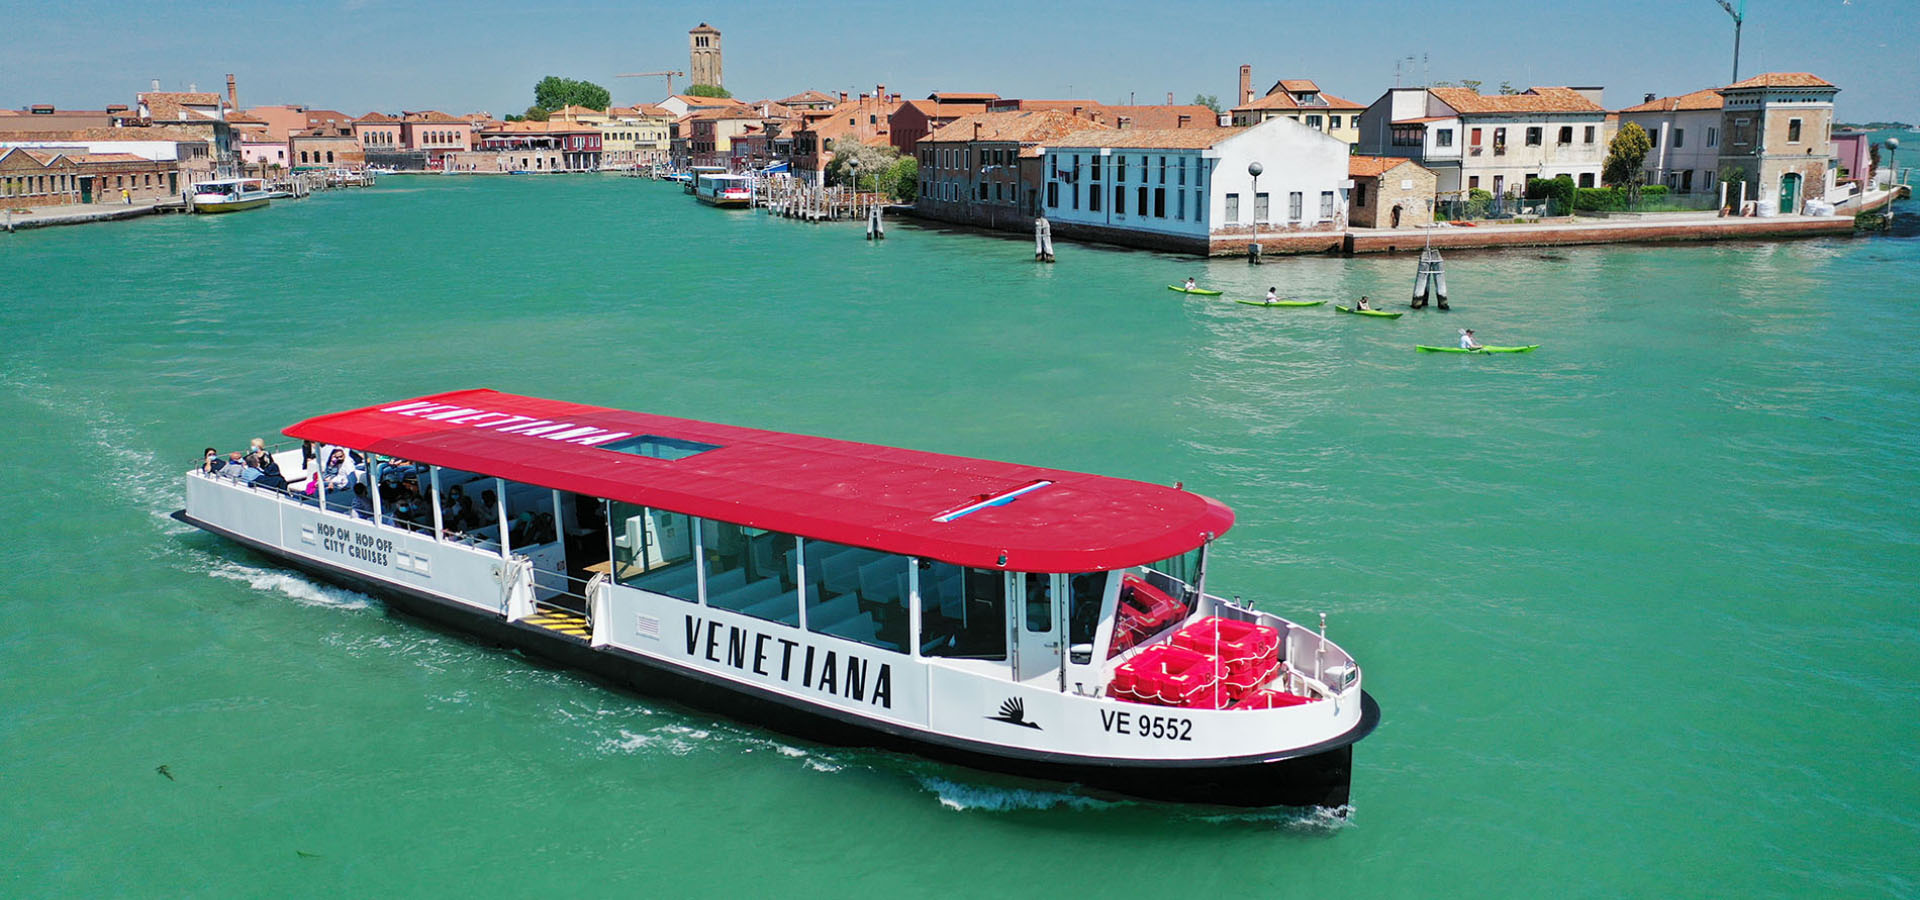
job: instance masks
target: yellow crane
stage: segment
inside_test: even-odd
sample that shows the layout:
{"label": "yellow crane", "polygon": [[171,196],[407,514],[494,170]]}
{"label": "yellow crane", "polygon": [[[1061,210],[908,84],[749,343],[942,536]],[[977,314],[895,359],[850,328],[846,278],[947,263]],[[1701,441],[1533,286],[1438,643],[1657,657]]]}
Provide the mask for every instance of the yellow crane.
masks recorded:
{"label": "yellow crane", "polygon": [[658,72],[634,73],[623,73],[615,77],[665,77],[667,90],[669,95],[673,95],[672,80],[675,76],[684,76],[685,72],[677,71],[656,71]]}

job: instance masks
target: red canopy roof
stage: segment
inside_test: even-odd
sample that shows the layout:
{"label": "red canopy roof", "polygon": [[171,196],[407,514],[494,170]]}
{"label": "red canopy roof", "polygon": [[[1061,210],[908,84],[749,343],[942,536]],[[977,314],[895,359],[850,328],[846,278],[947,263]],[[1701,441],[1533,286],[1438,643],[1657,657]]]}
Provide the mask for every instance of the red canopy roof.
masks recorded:
{"label": "red canopy roof", "polygon": [[[1230,529],[1234,514],[1220,502],[1175,488],[1116,478],[725,425],[471,389],[310,418],[284,430],[295,437],[755,527],[975,567],[1041,572],[1099,571],[1152,562],[1181,554]],[[719,446],[673,461],[617,451],[607,447],[645,434]],[[1002,505],[988,506],[943,523],[937,517],[1039,481],[1051,482]]]}

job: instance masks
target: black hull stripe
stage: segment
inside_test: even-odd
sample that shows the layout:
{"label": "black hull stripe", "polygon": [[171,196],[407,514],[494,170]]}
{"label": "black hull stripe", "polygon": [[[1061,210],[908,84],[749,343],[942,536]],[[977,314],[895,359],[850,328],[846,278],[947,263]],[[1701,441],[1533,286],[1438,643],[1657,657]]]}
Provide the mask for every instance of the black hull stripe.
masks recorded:
{"label": "black hull stripe", "polygon": [[663,659],[641,655],[613,645],[594,650],[587,639],[531,624],[508,621],[469,606],[403,585],[372,578],[354,570],[303,557],[177,511],[172,518],[235,542],[308,574],[386,599],[401,610],[458,630],[532,652],[645,694],[683,700],[753,725],[835,745],[895,750],[984,770],[1054,781],[1075,782],[1137,797],[1238,806],[1311,805],[1335,807],[1346,805],[1352,745],[1372,732],[1381,719],[1378,704],[1363,690],[1361,721],[1351,730],[1331,740],[1278,753],[1251,756],[1174,760],[1092,757],[1011,748],[933,733],[812,704]]}

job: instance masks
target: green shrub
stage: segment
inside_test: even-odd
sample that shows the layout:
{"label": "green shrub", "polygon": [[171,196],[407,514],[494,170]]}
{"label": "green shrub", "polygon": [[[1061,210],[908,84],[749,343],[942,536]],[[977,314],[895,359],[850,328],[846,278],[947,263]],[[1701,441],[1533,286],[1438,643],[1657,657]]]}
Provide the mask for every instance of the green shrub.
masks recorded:
{"label": "green shrub", "polygon": [[1470,219],[1479,219],[1487,217],[1492,208],[1493,196],[1491,192],[1476,188],[1469,190],[1466,212],[1466,217]]}
{"label": "green shrub", "polygon": [[1551,201],[1550,214],[1565,214],[1573,205],[1576,190],[1575,181],[1569,176],[1560,176],[1552,179],[1536,179],[1528,182],[1526,188],[1526,198],[1533,200],[1546,199]]}
{"label": "green shrub", "polygon": [[1576,188],[1573,198],[1573,208],[1580,210],[1607,211],[1625,210],[1626,206],[1626,192],[1615,188]]}

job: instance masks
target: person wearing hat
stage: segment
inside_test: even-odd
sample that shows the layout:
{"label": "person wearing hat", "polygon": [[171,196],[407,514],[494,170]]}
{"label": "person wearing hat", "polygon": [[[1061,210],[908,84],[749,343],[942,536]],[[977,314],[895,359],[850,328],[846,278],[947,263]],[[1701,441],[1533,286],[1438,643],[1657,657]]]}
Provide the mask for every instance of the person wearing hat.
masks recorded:
{"label": "person wearing hat", "polygon": [[1471,351],[1483,349],[1482,345],[1477,342],[1474,337],[1474,331],[1471,329],[1461,329],[1460,334],[1460,345],[1461,349]]}

